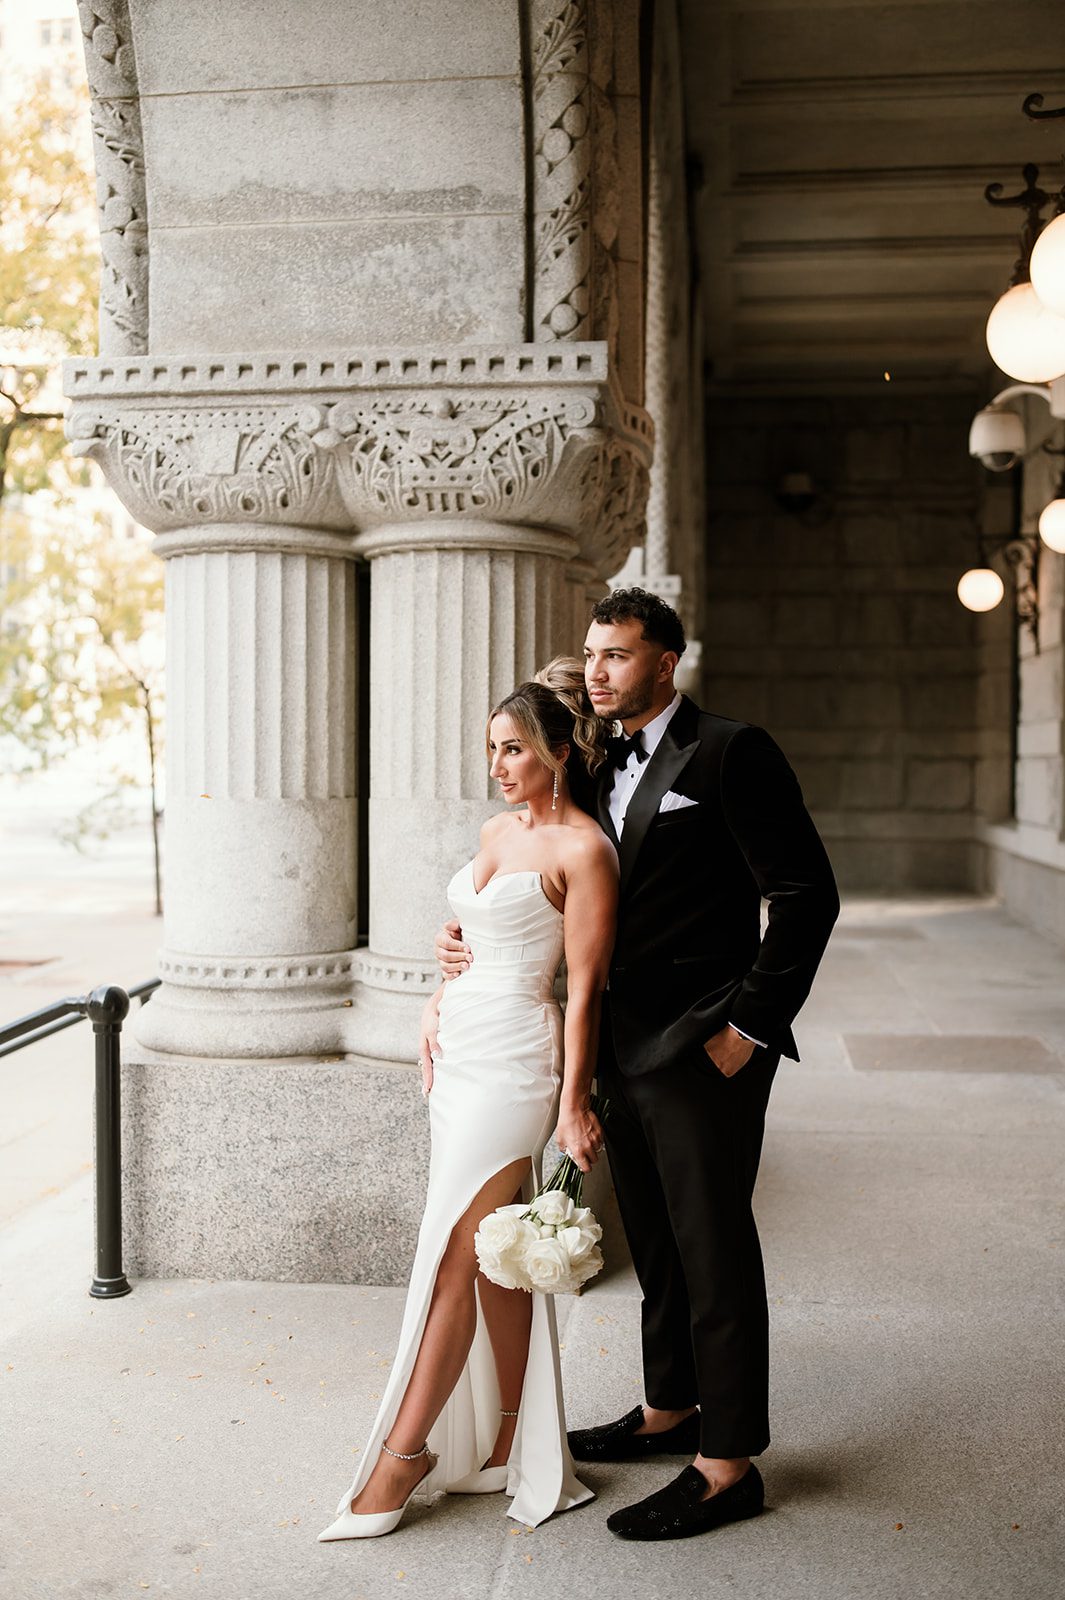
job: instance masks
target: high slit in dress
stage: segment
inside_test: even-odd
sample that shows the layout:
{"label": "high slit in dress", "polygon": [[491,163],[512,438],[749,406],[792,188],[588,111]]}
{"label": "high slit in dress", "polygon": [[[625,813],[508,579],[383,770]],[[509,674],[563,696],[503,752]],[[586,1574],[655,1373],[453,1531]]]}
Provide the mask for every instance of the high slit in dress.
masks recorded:
{"label": "high slit in dress", "polygon": [[[513,1161],[527,1156],[533,1163],[521,1191],[530,1200],[541,1180],[541,1154],[557,1120],[562,1063],[563,1021],[552,987],[563,950],[563,916],[545,896],[539,872],[497,873],[477,892],[471,861],[454,875],[446,893],[474,958],[468,970],[446,984],[439,1005],[438,1056],[428,1103],[432,1144],[428,1188],[397,1349],[384,1395],[351,1486],[337,1503],[338,1515],[361,1490],[395,1421],[419,1349],[439,1265],[453,1229],[485,1182]],[[529,1355],[508,1469],[508,1514],[529,1526],[595,1497],[576,1476],[567,1444],[553,1297],[533,1292]],[[500,1397],[490,1342],[478,1296],[476,1332],[467,1362],[427,1441],[440,1460],[426,1487],[441,1489],[481,1467],[493,1448],[500,1421]]]}

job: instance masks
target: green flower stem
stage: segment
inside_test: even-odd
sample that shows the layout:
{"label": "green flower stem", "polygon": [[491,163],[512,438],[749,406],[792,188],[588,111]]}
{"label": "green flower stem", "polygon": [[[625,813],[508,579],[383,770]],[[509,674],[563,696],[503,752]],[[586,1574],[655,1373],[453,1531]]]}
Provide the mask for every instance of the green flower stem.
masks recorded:
{"label": "green flower stem", "polygon": [[[585,1175],[570,1156],[564,1155],[552,1173],[536,1192],[528,1210],[522,1214],[522,1220],[530,1218],[535,1200],[549,1191],[561,1190],[571,1198],[576,1208],[582,1205],[583,1182]],[[590,1108],[601,1123],[605,1121],[609,1112],[609,1101],[594,1093],[590,1098]]]}

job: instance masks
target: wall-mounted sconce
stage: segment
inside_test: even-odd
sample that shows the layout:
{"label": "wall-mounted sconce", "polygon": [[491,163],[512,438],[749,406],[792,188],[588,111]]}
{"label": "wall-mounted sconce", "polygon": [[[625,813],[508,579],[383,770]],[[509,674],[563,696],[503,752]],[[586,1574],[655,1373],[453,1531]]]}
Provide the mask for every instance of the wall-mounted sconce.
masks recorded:
{"label": "wall-mounted sconce", "polygon": [[781,473],[774,490],[774,498],[781,509],[807,526],[820,526],[832,516],[833,507],[831,499],[824,489],[819,486],[811,474],[804,470],[792,470]]}
{"label": "wall-mounted sconce", "polygon": [[[1060,282],[1059,256],[1065,257],[1065,248],[1059,248],[1060,229],[1065,211],[1065,186],[1054,196],[1038,186],[1039,168],[1030,162],[1022,170],[1025,186],[1019,193],[1004,197],[1001,182],[987,184],[984,199],[995,207],[1019,207],[1025,216],[1019,239],[1019,253],[1010,278],[1010,286],[991,309],[986,328],[986,343],[994,362],[1009,376],[1026,383],[1048,383],[1065,374],[1065,317],[1054,309],[1055,304],[1065,300],[1065,281]],[[1040,253],[1039,280],[1050,297],[1044,300],[1032,276],[1032,258],[1044,231],[1048,234],[1050,249]],[[1048,228],[1044,223],[1042,213],[1051,204],[1055,208]]]}
{"label": "wall-mounted sconce", "polygon": [[[1063,468],[1056,489],[1054,498],[1044,507],[1039,517],[1037,526],[1039,535],[1042,541],[1048,548],[1056,553],[1065,554],[1065,468]],[[1047,455],[1061,457],[1065,461],[1065,449],[1054,449],[1045,443],[1042,448]]]}
{"label": "wall-mounted sconce", "polygon": [[[1054,195],[1038,187],[1039,168],[1030,163],[1023,168],[1024,188],[1013,196],[1003,196],[1001,183],[987,184],[984,197],[991,205],[1017,207],[1024,212],[1019,251],[1008,288],[992,309],[985,328],[989,352],[1001,370],[1018,381],[1002,391],[972,419],[968,452],[992,472],[1014,468],[1039,446],[1028,441],[1024,417],[1006,404],[1015,397],[1030,394],[1045,401],[1053,418],[1065,418],[1065,185]],[[1017,618],[1029,629],[1038,652],[1038,576],[1041,545],[1065,554],[1065,475],[1039,519],[1038,534],[1020,533],[1020,475],[1015,480],[1013,532],[979,540],[985,564],[995,552],[1005,560],[1012,574]],[[1004,598],[1005,586],[1000,575],[987,564],[964,573],[956,589],[961,603],[974,612],[992,611]],[[1065,117],[1065,107],[1044,110],[1042,94],[1028,94],[1021,109],[1031,121]],[[1052,205],[1052,215],[1044,222],[1043,211]]]}
{"label": "wall-mounted sconce", "polygon": [[1038,531],[1043,543],[1055,553],[1065,554],[1065,473],[1058,484],[1055,498],[1043,509],[1038,522]]}
{"label": "wall-mounted sconce", "polygon": [[[1032,286],[1041,304],[1060,317],[1065,318],[1065,217],[1062,213],[1065,209],[1059,201],[1056,215],[1040,232],[1031,252],[1030,271]],[[1043,95],[1036,93],[1028,95],[1021,109],[1030,119],[1039,121],[1065,117],[1065,107],[1043,110]]]}
{"label": "wall-mounted sconce", "polygon": [[967,609],[976,613],[985,613],[995,608],[1002,600],[1005,590],[1003,581],[997,572],[987,567],[971,568],[959,579],[957,587],[958,598]]}
{"label": "wall-mounted sconce", "polygon": [[[980,537],[979,544],[982,558],[986,564],[997,554],[1006,562],[1010,570],[1017,618],[1029,631],[1033,640],[1035,652],[1039,653],[1039,619],[1038,586],[1040,539],[1030,534],[1006,534]],[[1002,577],[989,565],[969,569],[959,580],[956,593],[963,606],[972,612],[984,613],[995,609],[1005,597],[1006,587]]]}

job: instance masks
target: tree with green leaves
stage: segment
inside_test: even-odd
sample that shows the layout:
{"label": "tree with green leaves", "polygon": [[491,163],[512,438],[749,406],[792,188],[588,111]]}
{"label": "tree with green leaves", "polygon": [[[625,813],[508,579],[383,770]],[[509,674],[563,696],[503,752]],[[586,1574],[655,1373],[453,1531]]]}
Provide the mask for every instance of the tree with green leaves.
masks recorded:
{"label": "tree with green leaves", "polygon": [[[162,698],[162,565],[140,538],[124,538],[103,511],[97,469],[64,449],[62,399],[58,379],[59,359],[95,348],[99,254],[91,173],[85,151],[88,107],[85,91],[62,100],[43,82],[29,90],[0,125],[0,739],[19,772],[38,770],[80,744],[97,742],[125,728],[138,730],[143,738],[149,775],[157,911],[161,909],[159,854],[159,774]],[[69,838],[78,843],[91,824],[83,813]],[[125,770],[117,774],[119,786],[139,781]]]}
{"label": "tree with green leaves", "polygon": [[0,510],[7,490],[23,495],[46,489],[64,488],[85,481],[84,467],[63,453],[62,411],[48,396],[56,392],[55,371],[60,357],[91,352],[96,342],[99,248],[94,217],[93,177],[82,149],[88,112],[86,92],[59,99],[43,80],[8,110],[0,124]]}
{"label": "tree with green leaves", "polygon": [[[8,735],[20,753],[24,772],[40,768],[78,745],[97,742],[125,729],[139,730],[147,756],[157,911],[161,910],[159,823],[162,814],[159,801],[163,694],[163,565],[142,540],[122,538],[101,514],[81,519],[64,514],[49,522],[8,513],[9,535],[15,575],[6,586],[0,643],[0,736]],[[94,819],[85,816],[67,837],[76,843]],[[124,769],[117,774],[119,787],[140,782],[137,775]]]}

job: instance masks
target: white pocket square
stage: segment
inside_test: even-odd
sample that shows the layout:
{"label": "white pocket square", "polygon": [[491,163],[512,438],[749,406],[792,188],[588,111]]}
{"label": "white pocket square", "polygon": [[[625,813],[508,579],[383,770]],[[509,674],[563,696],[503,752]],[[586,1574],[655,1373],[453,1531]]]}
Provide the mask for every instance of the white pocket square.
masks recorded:
{"label": "white pocket square", "polygon": [[660,802],[658,809],[660,813],[698,805],[697,801],[691,798],[672,791],[667,791]]}

